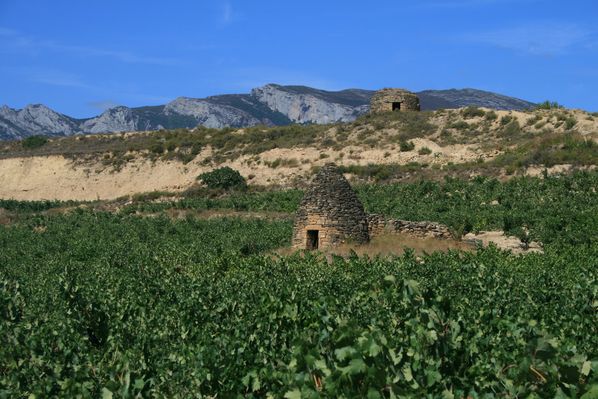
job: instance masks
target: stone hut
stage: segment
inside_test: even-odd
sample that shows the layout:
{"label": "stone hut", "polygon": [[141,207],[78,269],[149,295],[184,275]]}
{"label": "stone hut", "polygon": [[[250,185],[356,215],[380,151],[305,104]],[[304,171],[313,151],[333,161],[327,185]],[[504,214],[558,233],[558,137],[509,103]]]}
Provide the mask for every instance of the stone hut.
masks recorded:
{"label": "stone hut", "polygon": [[306,191],[297,212],[294,225],[293,238],[293,248],[300,249],[314,249],[331,247],[345,242],[360,243],[365,243],[369,242],[368,221],[363,206],[345,178],[334,164],[327,164],[321,168]]}
{"label": "stone hut", "polygon": [[420,104],[418,96],[413,93],[403,89],[385,88],[374,93],[371,99],[370,110],[371,113],[379,113],[393,111],[420,111]]}

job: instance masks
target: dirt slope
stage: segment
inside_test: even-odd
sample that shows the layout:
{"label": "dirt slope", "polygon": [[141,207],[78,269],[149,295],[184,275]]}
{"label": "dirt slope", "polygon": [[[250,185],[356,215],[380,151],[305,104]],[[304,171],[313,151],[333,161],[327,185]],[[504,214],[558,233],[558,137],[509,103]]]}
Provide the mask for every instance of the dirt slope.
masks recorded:
{"label": "dirt slope", "polygon": [[[520,145],[552,137],[557,141],[546,146],[551,151],[567,147],[558,141],[575,134],[579,143],[595,140],[598,135],[598,118],[581,111],[554,111],[514,112],[482,110],[480,115],[469,115],[465,109],[402,116],[386,115],[365,118],[352,123],[322,127],[260,128],[225,131],[211,130],[181,133],[131,133],[119,135],[77,137],[55,140],[39,150],[24,150],[18,142],[0,144],[0,198],[24,200],[83,200],[112,199],[141,192],[160,191],[180,192],[192,186],[199,174],[226,165],[238,170],[251,184],[287,186],[302,182],[312,174],[312,168],[331,162],[346,166],[357,165],[408,165],[431,172],[458,164],[481,165]],[[196,145],[202,150],[190,155],[185,147]],[[156,145],[165,146],[157,152],[152,148]],[[594,147],[584,149],[591,156]],[[543,168],[529,168],[537,174]],[[407,141],[412,148],[403,148]],[[188,140],[201,140],[196,143]]]}

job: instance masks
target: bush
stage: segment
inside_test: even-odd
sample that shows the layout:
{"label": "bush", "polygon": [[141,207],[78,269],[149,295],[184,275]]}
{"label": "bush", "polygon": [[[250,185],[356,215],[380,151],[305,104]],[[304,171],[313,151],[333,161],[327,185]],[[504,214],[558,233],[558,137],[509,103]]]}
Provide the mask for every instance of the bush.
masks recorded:
{"label": "bush", "polygon": [[565,129],[567,130],[571,130],[577,123],[577,121],[575,117],[569,117],[565,119]]}
{"label": "bush", "polygon": [[152,145],[150,149],[151,152],[156,154],[160,154],[164,153],[165,149],[162,143],[156,143]]}
{"label": "bush", "polygon": [[198,180],[201,180],[208,188],[215,189],[245,189],[247,186],[245,178],[237,171],[229,167],[222,167],[211,171],[203,173],[198,176]]}
{"label": "bush", "polygon": [[22,140],[21,144],[23,148],[29,149],[33,149],[41,147],[46,144],[48,140],[45,136],[39,135],[35,135],[26,138]]}
{"label": "bush", "polygon": [[177,143],[172,141],[166,143],[166,150],[167,148],[168,152],[172,152],[176,150],[177,146]]}
{"label": "bush", "polygon": [[426,147],[422,147],[418,152],[419,155],[428,155],[432,153],[432,150],[430,148]]}
{"label": "bush", "polygon": [[448,128],[452,128],[458,130],[465,130],[469,128],[470,126],[467,122],[463,121],[458,121],[451,123]]}
{"label": "bush", "polygon": [[500,120],[500,124],[503,126],[505,126],[509,124],[513,119],[513,117],[509,115],[504,115]]}
{"label": "bush", "polygon": [[504,125],[503,126],[500,131],[499,134],[504,137],[513,137],[521,134],[522,133],[520,125],[518,121],[518,120],[513,118],[508,124]]}
{"label": "bush", "polygon": [[485,112],[484,110],[478,108],[473,106],[470,106],[465,108],[461,111],[462,115],[465,119],[470,119],[476,117],[484,117],[486,113]]}
{"label": "bush", "polygon": [[485,118],[488,121],[495,121],[498,117],[497,113],[494,111],[490,111],[486,113]]}
{"label": "bush", "polygon": [[401,140],[399,144],[401,153],[402,152],[406,152],[411,151],[415,148],[415,144],[411,141]]}

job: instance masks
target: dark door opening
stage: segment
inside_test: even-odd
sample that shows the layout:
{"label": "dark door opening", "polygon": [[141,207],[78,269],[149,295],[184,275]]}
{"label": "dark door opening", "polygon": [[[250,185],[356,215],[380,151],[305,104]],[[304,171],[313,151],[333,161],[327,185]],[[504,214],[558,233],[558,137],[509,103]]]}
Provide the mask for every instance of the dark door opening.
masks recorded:
{"label": "dark door opening", "polygon": [[319,241],[319,231],[317,230],[307,230],[307,249],[312,250],[318,249]]}
{"label": "dark door opening", "polygon": [[392,111],[400,111],[401,109],[401,102],[393,102],[392,105]]}

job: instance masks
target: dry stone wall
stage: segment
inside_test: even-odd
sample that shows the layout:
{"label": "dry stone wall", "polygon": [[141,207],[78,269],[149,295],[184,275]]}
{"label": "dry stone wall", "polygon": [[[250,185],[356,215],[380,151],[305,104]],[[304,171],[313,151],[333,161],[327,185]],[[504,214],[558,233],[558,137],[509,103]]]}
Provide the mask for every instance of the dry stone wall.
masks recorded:
{"label": "dry stone wall", "polygon": [[387,234],[394,234],[399,233],[421,238],[430,237],[440,239],[449,239],[453,237],[448,227],[439,223],[424,221],[418,222],[387,218],[383,215],[375,214],[368,214],[368,230],[371,237]]}
{"label": "dry stone wall", "polygon": [[379,235],[400,233],[422,238],[429,237],[440,239],[448,239],[452,237],[448,227],[438,223],[424,221],[416,222],[388,218],[382,215],[374,214],[366,215],[362,204],[348,182],[334,164],[327,164],[319,170],[312,182],[305,192],[295,217],[292,246],[297,249],[329,248],[344,243],[364,244],[368,242],[371,237]]}

